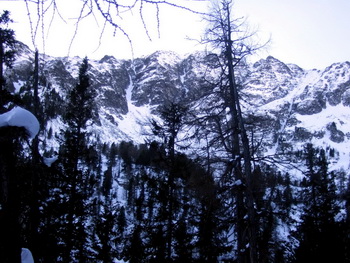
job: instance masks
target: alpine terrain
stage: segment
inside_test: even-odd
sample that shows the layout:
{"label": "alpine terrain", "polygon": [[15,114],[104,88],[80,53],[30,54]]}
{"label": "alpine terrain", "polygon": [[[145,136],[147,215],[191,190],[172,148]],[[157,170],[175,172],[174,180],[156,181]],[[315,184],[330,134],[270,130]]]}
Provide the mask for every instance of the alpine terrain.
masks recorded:
{"label": "alpine terrain", "polygon": [[[302,69],[297,65],[285,63],[271,56],[250,64],[242,62],[235,67],[239,98],[252,159],[252,191],[246,197],[239,194],[247,189],[244,175],[239,176],[234,171],[243,161],[242,156],[231,150],[234,146],[232,118],[225,81],[223,81],[221,57],[213,53],[198,52],[184,56],[164,51],[131,60],[120,60],[108,55],[99,60],[84,59],[77,57],[53,57],[41,53],[35,61],[35,52],[19,42],[15,62],[5,70],[6,89],[14,99],[6,106],[9,111],[15,105],[33,113],[41,124],[38,137],[16,140],[14,161],[19,192],[18,199],[22,241],[22,247],[28,247],[38,262],[237,262],[249,258],[249,246],[252,235],[256,237],[260,262],[349,262],[350,205],[349,192],[350,138],[350,62],[335,63],[324,69]],[[256,231],[245,233],[244,228],[252,222],[245,220],[250,208],[245,200],[251,196],[254,201]],[[0,130],[22,125],[8,125],[0,114]],[[7,158],[7,152],[2,150],[0,157]],[[1,139],[8,133],[1,131]]]}

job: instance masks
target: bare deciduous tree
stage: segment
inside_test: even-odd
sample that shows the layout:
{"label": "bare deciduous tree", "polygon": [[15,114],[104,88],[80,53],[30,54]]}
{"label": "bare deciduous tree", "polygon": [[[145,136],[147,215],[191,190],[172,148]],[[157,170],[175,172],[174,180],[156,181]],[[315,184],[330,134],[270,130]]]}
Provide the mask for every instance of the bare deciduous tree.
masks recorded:
{"label": "bare deciduous tree", "polygon": [[233,176],[234,186],[240,185],[239,189],[234,191],[235,209],[235,227],[237,247],[237,262],[249,262],[254,263],[259,261],[258,232],[255,198],[253,193],[254,187],[252,179],[253,174],[251,147],[247,132],[242,110],[239,91],[242,87],[238,78],[238,68],[245,64],[246,57],[265,46],[254,42],[255,31],[249,31],[243,19],[234,19],[232,14],[233,6],[233,0],[223,0],[221,1],[212,1],[212,11],[204,18],[208,23],[208,27],[201,42],[205,44],[209,44],[214,50],[218,52],[218,59],[221,65],[221,78],[218,84],[218,89],[222,99],[221,110],[216,107],[216,112],[221,112],[221,117],[216,117],[215,124],[218,130],[217,137],[214,136],[215,140],[222,143],[222,147],[227,153],[227,168],[224,177]]}

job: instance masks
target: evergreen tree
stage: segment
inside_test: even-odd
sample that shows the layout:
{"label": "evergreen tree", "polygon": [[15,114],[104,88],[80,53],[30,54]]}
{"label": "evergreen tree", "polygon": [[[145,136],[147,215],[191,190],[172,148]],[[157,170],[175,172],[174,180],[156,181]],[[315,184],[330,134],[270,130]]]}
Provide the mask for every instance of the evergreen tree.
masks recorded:
{"label": "evergreen tree", "polygon": [[[30,167],[25,174],[23,181],[28,183],[29,187],[28,195],[23,199],[28,206],[28,209],[22,211],[30,210],[28,217],[28,242],[27,246],[30,247],[35,259],[39,259],[41,254],[41,248],[43,240],[40,235],[40,222],[45,220],[46,215],[40,211],[40,206],[44,206],[43,205],[47,196],[48,187],[50,178],[46,177],[47,172],[47,168],[44,164],[39,152],[39,144],[40,140],[39,138],[40,130],[38,134],[32,141],[31,146],[31,153],[32,159],[28,166]],[[43,114],[42,107],[39,96],[39,80],[40,76],[39,71],[39,53],[36,49],[34,60],[34,69],[31,77],[29,80],[30,89],[28,93],[33,94],[27,102],[27,107],[33,112],[40,122],[41,131],[43,126]]]}
{"label": "evergreen tree", "polygon": [[136,225],[131,235],[130,243],[129,260],[130,263],[140,263],[144,262],[144,257],[145,259],[144,252],[144,247],[143,245],[141,233],[142,233],[141,228],[139,225]]}
{"label": "evergreen tree", "polygon": [[185,125],[185,120],[188,109],[187,107],[179,103],[173,103],[173,102],[163,106],[160,110],[160,115],[164,123],[160,124],[155,121],[152,121],[152,125],[153,133],[164,141],[165,151],[165,159],[162,160],[165,165],[167,176],[161,185],[162,189],[159,191],[165,195],[159,199],[163,202],[162,207],[162,211],[160,211],[160,219],[165,225],[165,239],[167,260],[170,261],[173,254],[174,222],[174,216],[178,210],[176,202],[178,197],[176,193],[180,187],[179,184],[181,180],[176,180],[181,177],[181,173],[178,169],[182,166],[176,163],[176,146],[178,146],[178,135]]}
{"label": "evergreen tree", "polygon": [[[23,244],[32,249],[34,245],[33,238],[37,233],[39,225],[38,204],[38,188],[33,176],[36,172],[32,171],[39,166],[33,166],[33,162],[37,164],[38,156],[37,151],[32,151],[32,158],[24,158],[23,150],[22,146],[24,139],[28,139],[28,134],[24,128],[16,127],[1,127],[0,138],[0,206],[1,235],[0,242],[0,252],[3,262],[20,262],[20,249]],[[15,58],[16,41],[14,31],[8,27],[11,22],[10,11],[4,11],[0,16],[0,113],[4,113],[10,109],[16,104],[21,103],[20,99],[9,92],[6,88],[6,83],[4,73],[6,67],[11,68]],[[35,147],[35,138],[32,144]]]}
{"label": "evergreen tree", "polygon": [[116,257],[120,260],[125,257],[125,247],[126,241],[126,234],[127,224],[125,208],[123,205],[118,211],[117,217],[116,220],[116,234],[115,241],[116,253]]}
{"label": "evergreen tree", "polygon": [[292,192],[290,183],[288,179],[288,175],[286,175],[287,179],[284,179],[280,172],[268,165],[262,163],[261,165],[255,167],[253,172],[254,190],[254,194],[256,202],[257,218],[259,229],[258,241],[259,249],[259,262],[286,262],[289,260],[285,256],[290,248],[290,244],[286,244],[283,235],[279,234],[278,226],[282,225],[287,228],[293,224],[289,214],[291,208],[292,196]]}
{"label": "evergreen tree", "polygon": [[339,225],[335,220],[335,216],[337,215],[339,208],[336,202],[336,198],[335,187],[333,179],[328,171],[328,165],[324,150],[315,149],[312,144],[308,144],[305,150],[305,154],[307,167],[306,180],[304,184],[304,203],[305,207],[304,211],[303,220],[300,227],[300,245],[296,252],[296,262],[324,261],[331,262],[344,262],[344,247],[342,235]]}
{"label": "evergreen tree", "polygon": [[90,181],[91,171],[86,166],[88,155],[88,134],[86,130],[93,116],[93,109],[95,93],[91,86],[90,79],[88,75],[88,60],[86,57],[80,66],[79,71],[78,83],[69,93],[64,119],[68,126],[64,133],[64,142],[60,150],[60,154],[62,165],[63,184],[65,188],[66,195],[63,202],[66,202],[67,208],[66,221],[66,225],[63,230],[64,251],[62,257],[65,262],[73,261],[86,262],[87,252],[86,242],[88,234],[86,230],[90,208],[88,205],[91,192],[91,186]]}
{"label": "evergreen tree", "polygon": [[7,110],[3,107],[11,100],[11,96],[9,92],[5,90],[5,84],[6,82],[4,76],[4,66],[11,67],[13,62],[15,58],[15,43],[16,45],[15,35],[14,31],[8,27],[12,20],[10,17],[10,11],[4,10],[0,17],[0,114]]}
{"label": "evergreen tree", "polygon": [[115,228],[117,223],[116,211],[116,207],[113,205],[112,200],[110,195],[105,195],[102,205],[100,213],[94,217],[95,221],[94,225],[96,234],[98,238],[95,245],[95,249],[97,252],[96,259],[104,263],[113,262],[113,258],[117,257],[117,252],[115,248],[115,241],[117,236],[117,232]]}
{"label": "evergreen tree", "polygon": [[0,194],[0,249],[1,261],[5,263],[20,263],[21,247],[23,239],[21,236],[20,225],[20,188],[21,184],[17,169],[18,166],[21,165],[20,159],[22,148],[22,140],[27,137],[25,129],[21,127],[0,127],[0,185],[1,189]]}
{"label": "evergreen tree", "polygon": [[[198,230],[194,235],[197,241],[195,247],[199,253],[198,262],[218,262],[219,256],[225,252],[229,246],[224,238],[223,239],[222,233],[227,230],[227,225],[222,224],[221,219],[223,215],[222,204],[219,199],[219,186],[214,182],[213,177],[201,168],[195,166],[191,168],[190,188],[194,197],[197,201],[195,210],[198,215],[195,225]],[[191,219],[191,214],[189,216]]]}

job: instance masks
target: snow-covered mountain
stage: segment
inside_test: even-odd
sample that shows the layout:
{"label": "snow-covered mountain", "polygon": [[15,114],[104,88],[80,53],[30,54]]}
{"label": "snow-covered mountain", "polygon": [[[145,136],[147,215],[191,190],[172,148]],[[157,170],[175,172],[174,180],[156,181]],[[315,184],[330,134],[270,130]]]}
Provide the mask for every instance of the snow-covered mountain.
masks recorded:
{"label": "snow-covered mountain", "polygon": [[[263,136],[264,153],[271,154],[298,149],[306,143],[311,142],[326,149],[334,149],[336,153],[333,157],[333,168],[347,169],[350,162],[350,62],[336,63],[324,69],[305,70],[293,64],[286,64],[273,57],[269,56],[250,65],[242,71],[244,85],[241,90],[244,110],[248,122],[254,122]],[[148,56],[131,60],[119,60],[107,55],[100,60],[89,60],[90,66],[91,81],[97,92],[96,107],[98,114],[91,129],[102,141],[110,143],[124,140],[138,142],[143,142],[149,132],[147,128],[150,119],[155,117],[157,107],[167,101],[193,102],[201,97],[207,90],[209,81],[217,78],[217,65],[215,55],[200,52],[181,57],[173,52],[157,52]],[[48,109],[54,108],[56,113],[46,119],[46,130],[51,129],[55,132],[62,123],[59,115],[61,107],[68,90],[74,86],[78,75],[78,69],[82,59],[77,57],[58,58],[45,55],[40,55],[41,86],[41,97]],[[7,71],[8,84],[15,92],[23,92],[33,68],[34,52],[22,45],[13,69]]]}
{"label": "snow-covered mountain", "polygon": [[[82,111],[83,125],[75,125],[72,120],[78,121],[75,104],[82,101],[74,98],[84,96],[84,92],[72,92],[80,78],[86,80],[86,67],[81,67],[83,59],[78,57],[53,57],[41,54],[39,64],[39,94],[41,107],[34,107],[34,52],[24,45],[19,43],[17,58],[12,68],[7,68],[5,78],[13,105],[5,104],[9,111],[0,115],[0,127],[15,126],[24,127],[32,139],[39,132],[39,140],[23,140],[23,150],[18,159],[18,180],[23,180],[18,189],[22,208],[23,228],[37,224],[41,236],[31,239],[38,258],[70,262],[69,258],[90,258],[98,262],[116,262],[141,261],[163,262],[167,255],[177,262],[192,256],[194,262],[208,262],[209,256],[221,262],[230,262],[240,255],[248,257],[251,234],[258,236],[261,262],[312,262],[303,258],[304,251],[310,250],[310,259],[317,254],[346,257],[349,210],[348,170],[350,161],[350,62],[336,63],[324,69],[306,70],[292,64],[286,64],[271,56],[248,65],[239,64],[234,70],[248,136],[250,141],[253,168],[250,185],[238,166],[241,157],[236,150],[231,152],[232,124],[226,78],[220,78],[221,68],[217,55],[200,52],[183,56],[170,52],[157,52],[148,56],[131,60],[118,60],[111,56],[89,61],[90,88],[94,88],[96,96],[88,115]],[[240,226],[256,223],[259,227],[242,239],[242,249],[238,249]],[[169,127],[182,121],[182,102],[188,106],[190,119],[183,130]],[[177,115],[168,114],[169,122],[157,111],[169,102],[178,107]],[[6,147],[2,147],[2,159],[14,154]],[[256,217],[256,221],[249,221],[249,202]],[[36,157],[42,155],[44,163],[28,158],[30,154]],[[84,139],[84,144],[72,143],[75,137]],[[7,131],[4,141],[10,145],[12,139]],[[151,137],[153,119],[153,129],[159,136]],[[168,240],[164,247],[158,240]],[[312,252],[307,245],[319,248]],[[30,237],[32,231],[22,231]],[[178,154],[175,150],[187,151]],[[163,140],[158,144],[154,139]]]}

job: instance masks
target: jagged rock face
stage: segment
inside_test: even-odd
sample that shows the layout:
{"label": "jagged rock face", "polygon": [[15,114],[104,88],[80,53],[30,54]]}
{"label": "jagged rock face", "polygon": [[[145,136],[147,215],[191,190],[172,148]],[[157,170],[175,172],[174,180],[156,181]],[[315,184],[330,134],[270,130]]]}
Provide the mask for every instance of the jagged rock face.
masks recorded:
{"label": "jagged rock face", "polygon": [[332,123],[327,124],[326,128],[330,133],[330,140],[337,143],[340,143],[344,141],[344,138],[345,136],[343,132],[337,129],[336,125],[333,121]]}
{"label": "jagged rock face", "polygon": [[325,109],[326,104],[323,98],[317,97],[315,98],[307,98],[300,102],[296,104],[295,105],[294,109],[296,113],[298,113],[302,115],[309,115],[316,114],[321,112],[324,107]]}
{"label": "jagged rock face", "polygon": [[216,82],[218,74],[218,70],[220,66],[217,55],[213,54],[206,54],[198,52],[190,55],[183,60],[179,66],[182,72],[181,79],[182,86],[186,89],[186,94],[189,101],[193,101],[212,91],[212,83]]}
{"label": "jagged rock face", "polygon": [[[250,104],[246,106],[246,110],[257,115],[268,116],[269,121],[264,125],[271,127],[269,132],[265,131],[271,139],[267,139],[270,148],[274,143],[278,143],[288,144],[291,148],[302,143],[319,141],[324,146],[332,145],[332,147],[347,141],[346,135],[349,131],[349,116],[345,113],[350,110],[349,106],[350,82],[350,68],[348,62],[334,64],[324,70],[304,70],[295,65],[285,64],[272,57],[268,57],[267,59],[256,62],[250,69],[251,71],[250,76],[246,82],[246,87],[243,91],[250,100]],[[328,125],[332,122],[335,125]]]}
{"label": "jagged rock face", "polygon": [[247,93],[250,98],[254,98],[255,105],[263,105],[270,102],[284,97],[297,85],[300,78],[304,73],[305,71],[295,65],[291,65],[289,66],[274,58],[270,56],[265,60],[261,60],[257,62],[251,67],[249,77],[246,83],[246,87],[244,91]]}
{"label": "jagged rock face", "polygon": [[[249,125],[257,127],[265,137],[265,147],[282,144],[291,148],[302,143],[320,140],[325,145],[347,144],[350,131],[350,107],[350,62],[336,63],[323,70],[305,70],[293,64],[286,64],[270,56],[242,69],[238,69],[239,80],[242,84],[241,90],[243,110],[247,118]],[[132,60],[118,60],[113,57],[106,56],[99,61],[90,60],[90,73],[92,85],[97,91],[96,103],[99,115],[99,120],[96,127],[111,135],[104,139],[117,141],[120,127],[122,121],[128,121],[129,115],[136,116],[134,111],[146,106],[153,108],[170,101],[175,102],[194,102],[204,94],[208,94],[219,75],[218,57],[214,54],[207,54],[200,52],[183,57],[171,52],[157,52],[149,56]],[[63,99],[68,90],[75,86],[78,70],[82,58],[57,58],[46,56],[41,56],[41,70],[46,79],[44,86],[54,88]],[[22,51],[13,69],[7,72],[10,81],[9,86],[14,90],[27,81],[33,69],[33,52],[22,46]],[[41,93],[44,99],[47,89],[42,88]],[[134,139],[130,134],[130,139]]]}
{"label": "jagged rock face", "polygon": [[129,67],[130,63],[126,61],[119,61],[112,57],[105,57],[98,62],[100,63],[93,63],[90,69],[92,83],[94,87],[99,93],[97,101],[98,108],[104,107],[112,111],[115,111],[121,114],[126,114],[128,111],[126,96],[126,90],[130,84],[130,80],[129,73],[127,69]]}
{"label": "jagged rock face", "polygon": [[190,55],[182,60],[177,54],[170,52],[157,52],[147,57],[136,59],[133,63],[132,79],[133,83],[132,95],[131,99],[136,106],[148,104],[153,105],[160,105],[167,102],[190,102],[196,99],[205,91],[208,86],[208,80],[206,75],[207,71],[215,70],[218,67],[211,66],[213,58],[202,53],[198,53],[195,55]]}
{"label": "jagged rock face", "polygon": [[157,105],[161,104],[165,101],[170,101],[174,98],[185,97],[185,91],[181,82],[181,77],[182,73],[179,67],[180,58],[176,54],[172,53],[165,54],[161,52],[157,52],[143,59],[136,59],[134,63],[134,72],[132,96],[131,98],[137,107],[146,104]]}

